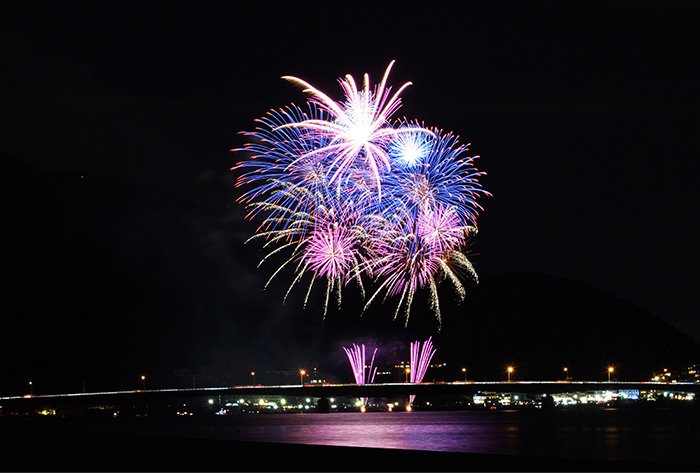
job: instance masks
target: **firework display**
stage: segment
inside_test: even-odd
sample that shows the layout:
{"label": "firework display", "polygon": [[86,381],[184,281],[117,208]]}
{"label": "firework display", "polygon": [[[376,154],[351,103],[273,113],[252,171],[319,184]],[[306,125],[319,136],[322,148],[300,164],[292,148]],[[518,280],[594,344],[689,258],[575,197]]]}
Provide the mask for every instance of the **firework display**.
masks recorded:
{"label": "firework display", "polygon": [[[426,373],[432,359],[436,351],[433,347],[432,342],[432,337],[430,337],[423,343],[422,348],[420,341],[412,342],[410,346],[410,383],[421,383]],[[415,399],[415,395],[409,395],[409,406],[412,405]]]}
{"label": "firework display", "polygon": [[[355,383],[359,385],[372,383],[376,374],[377,368],[374,364],[375,357],[378,350],[378,348],[374,349],[369,365],[366,364],[366,352],[364,344],[360,345],[355,344],[350,348],[343,347],[352,369]],[[360,399],[363,406],[366,406],[368,400],[367,396]]]}
{"label": "firework display", "polygon": [[291,282],[284,299],[298,283],[306,285],[304,303],[306,307],[315,282],[325,283],[323,318],[332,295],[340,307],[343,287],[355,283],[366,300],[365,310],[377,299],[397,298],[394,320],[402,314],[407,325],[416,291],[426,289],[432,311],[441,324],[438,286],[444,281],[450,282],[461,302],[465,296],[464,278],[478,281],[476,272],[464,252],[468,240],[476,234],[480,196],[491,195],[482,189],[479,179],[485,174],[474,167],[476,156],[467,156],[467,145],[460,144],[457,136],[415,120],[393,117],[401,106],[401,95],[411,83],[405,83],[394,92],[388,82],[393,60],[387,68],[379,84],[372,87],[367,73],[360,88],[350,74],[339,80],[345,99],[337,102],[304,80],[289,76],[282,77],[303,89],[309,98],[304,106],[291,105],[269,112],[257,121],[255,131],[243,132],[248,143],[234,151],[243,156],[232,169],[238,173],[236,185],[241,191],[237,201],[247,207],[246,218],[259,220],[257,231],[248,241],[260,241],[266,254],[260,262],[281,261],[264,287],[286,269],[292,273]]}

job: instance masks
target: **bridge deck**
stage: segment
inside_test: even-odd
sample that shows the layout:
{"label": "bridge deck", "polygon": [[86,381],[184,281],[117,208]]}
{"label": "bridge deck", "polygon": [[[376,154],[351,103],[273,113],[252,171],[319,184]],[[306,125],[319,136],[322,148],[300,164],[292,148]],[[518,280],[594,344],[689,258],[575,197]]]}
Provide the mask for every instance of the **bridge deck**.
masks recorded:
{"label": "bridge deck", "polygon": [[355,384],[319,384],[267,386],[257,385],[199,388],[142,390],[19,396],[0,397],[0,405],[4,407],[23,406],[29,407],[33,405],[50,403],[63,404],[115,403],[127,401],[139,402],[143,401],[208,396],[279,395],[305,397],[384,397],[406,395],[469,395],[488,392],[503,393],[552,394],[571,392],[633,390],[648,391],[689,392],[696,393],[700,392],[700,383],[617,382],[573,381],[515,381],[511,382],[462,382],[440,383],[391,383],[359,385]]}

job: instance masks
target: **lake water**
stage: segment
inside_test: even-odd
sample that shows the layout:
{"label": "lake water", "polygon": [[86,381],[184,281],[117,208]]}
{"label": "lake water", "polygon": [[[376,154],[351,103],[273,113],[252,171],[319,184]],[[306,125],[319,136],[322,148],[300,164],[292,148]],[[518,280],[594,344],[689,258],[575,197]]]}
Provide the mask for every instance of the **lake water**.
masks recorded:
{"label": "lake water", "polygon": [[700,446],[700,410],[692,408],[597,408],[583,409],[469,411],[377,412],[358,413],[242,414],[203,419],[177,419],[166,423],[146,422],[136,428],[140,434],[151,435],[264,442],[458,452],[536,456],[543,457],[700,465],[698,450]]}

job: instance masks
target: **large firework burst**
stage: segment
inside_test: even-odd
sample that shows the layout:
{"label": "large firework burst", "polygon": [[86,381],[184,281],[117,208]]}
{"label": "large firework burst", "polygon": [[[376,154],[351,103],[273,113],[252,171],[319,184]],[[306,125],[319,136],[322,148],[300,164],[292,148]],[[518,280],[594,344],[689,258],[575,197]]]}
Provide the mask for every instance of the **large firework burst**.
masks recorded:
{"label": "large firework burst", "polygon": [[364,297],[366,284],[372,284],[372,291],[365,308],[384,293],[384,299],[398,297],[394,318],[403,312],[407,325],[415,293],[423,288],[428,291],[430,304],[439,323],[441,319],[437,285],[448,280],[462,300],[465,294],[462,278],[466,276],[476,281],[476,272],[463,250],[469,239],[476,234],[476,221],[481,207],[478,198],[490,194],[482,189],[479,179],[485,174],[474,167],[475,156],[467,156],[468,145],[462,145],[454,134],[426,126],[420,121],[393,118],[401,105],[400,95],[412,83],[406,82],[394,92],[388,82],[394,60],[387,68],[379,84],[372,88],[367,73],[360,89],[350,74],[339,80],[344,99],[336,101],[304,80],[289,75],[282,78],[302,87],[308,97],[306,107],[291,105],[269,112],[258,120],[256,130],[243,133],[249,142],[234,151],[244,156],[232,169],[239,173],[235,186],[243,190],[237,200],[248,207],[247,218],[260,220],[257,231],[248,241],[262,240],[266,253],[260,264],[279,256],[283,261],[272,274],[267,284],[286,268],[293,270],[293,278],[285,297],[304,279],[308,281],[304,306],[316,281],[325,280],[324,318],[331,293],[340,305],[342,287],[352,282],[357,284]]}

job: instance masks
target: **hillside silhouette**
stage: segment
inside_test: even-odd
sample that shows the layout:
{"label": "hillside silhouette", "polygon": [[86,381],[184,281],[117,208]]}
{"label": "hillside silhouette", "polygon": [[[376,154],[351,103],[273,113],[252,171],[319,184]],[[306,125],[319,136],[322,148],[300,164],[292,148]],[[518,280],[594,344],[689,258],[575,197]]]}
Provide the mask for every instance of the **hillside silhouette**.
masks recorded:
{"label": "hillside silhouette", "polygon": [[[482,274],[480,283],[470,289],[464,302],[458,303],[448,287],[440,288],[442,323],[439,331],[435,318],[427,309],[427,303],[421,296],[415,301],[407,328],[400,318],[392,322],[393,308],[391,298],[352,324],[346,318],[333,320],[334,313],[326,320],[329,339],[326,349],[331,350],[333,345],[366,342],[380,346],[381,360],[408,359],[410,341],[432,338],[437,351],[434,360],[448,363],[452,368],[444,370],[446,380],[461,379],[461,367],[468,367],[469,379],[498,379],[505,376],[505,367],[511,364],[517,368],[513,379],[562,379],[565,365],[574,379],[607,380],[606,367],[613,365],[616,371],[613,377],[623,380],[648,379],[654,370],[687,366],[700,360],[700,343],[648,311],[605,291],[578,281],[531,272],[516,272],[496,277]],[[344,312],[360,311],[361,307],[346,307],[354,303],[346,296]]]}

